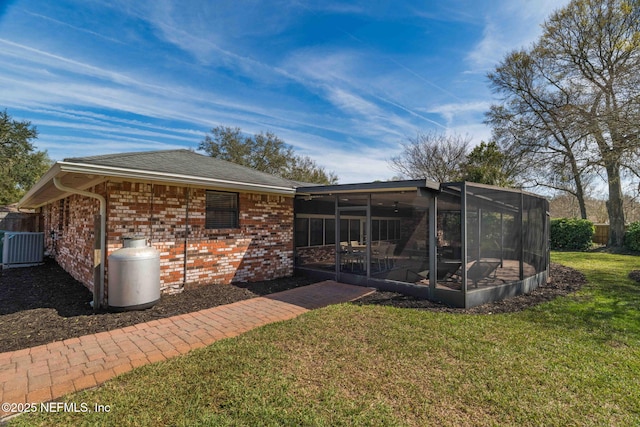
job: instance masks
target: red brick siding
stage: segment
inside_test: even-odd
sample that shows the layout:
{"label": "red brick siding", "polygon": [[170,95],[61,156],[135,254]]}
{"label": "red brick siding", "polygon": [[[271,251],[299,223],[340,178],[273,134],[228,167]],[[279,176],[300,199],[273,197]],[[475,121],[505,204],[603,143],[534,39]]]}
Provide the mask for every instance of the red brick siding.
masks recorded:
{"label": "red brick siding", "polygon": [[[239,229],[205,230],[205,212],[206,190],[146,183],[110,182],[99,187],[101,191],[107,190],[107,252],[111,253],[122,247],[122,236],[139,235],[146,237],[153,247],[161,252],[161,285],[163,292],[171,293],[181,290],[183,286],[195,286],[214,283],[221,284],[243,281],[256,281],[288,276],[293,273],[293,197],[245,193],[239,193]],[[93,216],[98,210],[98,202],[85,197],[71,196],[73,213],[69,218],[69,230],[65,239],[54,242],[47,236],[47,247],[57,247],[54,253],[60,264],[76,278],[91,288],[92,284]],[[61,220],[57,201],[43,208],[46,231],[55,230]],[[74,251],[79,243],[83,253],[74,261]],[[105,281],[108,288],[108,262]]]}
{"label": "red brick siding", "polygon": [[335,265],[335,245],[331,244],[331,245],[307,247],[302,247],[296,248],[297,263],[301,266],[312,264],[316,264]]}
{"label": "red brick siding", "polygon": [[45,235],[45,248],[72,277],[81,282],[91,290],[93,290],[94,219],[99,210],[99,202],[93,199],[76,195],[72,195],[64,199],[45,206],[42,211]]}

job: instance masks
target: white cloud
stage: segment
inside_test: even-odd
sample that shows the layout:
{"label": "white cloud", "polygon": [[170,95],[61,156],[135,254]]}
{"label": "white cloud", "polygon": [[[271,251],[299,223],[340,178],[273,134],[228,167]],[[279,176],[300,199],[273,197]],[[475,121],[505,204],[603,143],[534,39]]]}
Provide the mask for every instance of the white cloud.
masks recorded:
{"label": "white cloud", "polygon": [[244,38],[266,37],[279,33],[291,23],[291,16],[296,14],[296,10],[288,0],[264,2],[257,0],[245,0],[240,3],[234,0],[218,0],[214,2],[203,1],[193,5],[188,5],[181,1],[171,0],[158,0],[150,2],[130,2],[125,0],[116,2],[112,6],[150,24],[159,38],[192,55],[204,64],[217,64],[224,63],[229,66],[236,66],[246,62],[260,64],[239,50]]}
{"label": "white cloud", "polygon": [[447,121],[447,127],[451,127],[458,121],[462,118],[476,118],[480,115],[489,110],[491,103],[486,101],[473,101],[471,102],[446,104],[434,106],[429,108],[429,112],[441,115]]}
{"label": "white cloud", "polygon": [[416,90],[411,91],[411,85],[416,85],[415,75],[407,81],[407,68],[384,66],[378,57],[363,51],[356,51],[349,49],[335,49],[330,51],[324,48],[311,49],[307,48],[293,53],[288,58],[283,66],[290,75],[294,75],[307,89],[338,108],[346,115],[347,122],[343,132],[351,131],[351,135],[366,135],[376,139],[382,144],[395,140],[423,126],[445,127],[440,123],[416,109],[406,105],[395,96],[415,99],[417,93],[424,90],[423,80],[419,79]]}
{"label": "white cloud", "polygon": [[448,131],[448,135],[454,135],[469,136],[471,139],[471,145],[472,147],[480,144],[482,141],[487,142],[491,140],[492,136],[491,129],[487,126],[481,123],[473,122],[468,122],[455,126],[451,127]]}
{"label": "white cloud", "polygon": [[294,142],[297,147],[304,147],[296,151],[300,154],[309,156],[328,171],[333,171],[338,175],[340,183],[356,183],[390,179],[394,173],[389,167],[387,161],[390,156],[397,153],[379,146],[374,147],[368,145],[365,140],[357,140],[357,137],[351,139],[349,144],[338,144],[324,137],[306,134],[297,136],[305,141],[301,142],[293,136],[289,142]]}
{"label": "white cloud", "polygon": [[[428,46],[420,52],[391,53],[357,28],[336,28],[325,38],[303,33],[306,45],[300,45],[292,32],[271,45],[271,35],[280,35],[303,22],[296,20],[299,14],[325,16],[340,14],[357,16],[359,23],[387,18],[416,20],[406,3],[390,5],[353,2],[346,5],[332,1],[310,6],[291,0],[274,3],[225,1],[188,3],[166,0],[135,2],[118,0],[90,4],[100,13],[105,6],[122,23],[133,24],[120,34],[107,25],[98,30],[72,20],[67,25],[63,14],[46,16],[54,7],[28,15],[75,36],[82,35],[107,49],[90,53],[85,45],[77,51],[63,37],[53,44],[25,33],[20,39],[0,30],[0,60],[4,65],[0,78],[6,108],[18,107],[37,116],[43,131],[39,141],[62,153],[65,141],[83,154],[178,146],[196,146],[209,128],[219,125],[238,126],[250,134],[271,129],[302,154],[310,156],[328,169],[337,171],[343,183],[392,177],[386,158],[395,154],[398,142],[427,129],[471,134],[475,139],[486,139],[488,129],[480,122],[488,106],[486,84],[474,74],[462,83],[456,74],[460,64],[447,64],[451,57],[428,58]],[[544,8],[551,8],[552,1],[502,0],[488,3],[458,0],[432,6],[436,11],[429,19],[484,25],[484,35],[475,52],[466,56],[474,71],[491,65],[516,43],[530,39]],[[453,73],[444,76],[438,62]],[[152,62],[166,53],[166,63]]]}
{"label": "white cloud", "polygon": [[484,28],[482,38],[468,55],[467,59],[471,64],[474,71],[484,73],[495,66],[509,51],[520,48],[526,48],[536,41],[542,33],[541,25],[554,11],[568,3],[569,0],[502,0],[499,4],[482,11],[482,16]]}
{"label": "white cloud", "polygon": [[106,36],[98,32],[88,29],[69,24],[69,23],[47,16],[27,10],[23,9],[21,11],[24,13],[55,24],[73,29],[75,31],[84,33],[92,37],[96,37],[107,41],[111,43],[115,43],[121,45],[125,45],[125,43],[115,38]]}
{"label": "white cloud", "polygon": [[336,107],[348,113],[353,113],[374,118],[378,118],[381,116],[382,112],[380,108],[374,104],[354,94],[339,88],[335,88],[327,87],[327,97]]}
{"label": "white cloud", "polygon": [[[178,85],[174,83],[154,82],[153,76],[147,75],[146,79],[131,77],[121,72],[105,69],[27,46],[0,39],[7,48],[0,52],[0,59],[14,72],[12,76],[6,74],[0,78],[7,90],[2,93],[5,105],[15,105],[25,108],[60,105],[79,106],[86,108],[102,108],[162,119],[181,120],[206,126],[229,119],[246,122],[252,116],[271,118],[274,122],[296,120],[302,123],[313,123],[311,119],[302,114],[262,104],[257,98],[248,99],[228,98],[213,89]],[[22,70],[42,70],[37,80],[33,78],[33,73],[26,73]]]}

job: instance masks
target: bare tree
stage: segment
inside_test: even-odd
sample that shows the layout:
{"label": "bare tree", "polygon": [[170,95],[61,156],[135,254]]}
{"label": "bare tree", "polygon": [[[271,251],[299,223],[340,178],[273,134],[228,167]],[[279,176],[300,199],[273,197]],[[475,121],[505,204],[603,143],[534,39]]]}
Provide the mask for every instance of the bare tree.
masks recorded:
{"label": "bare tree", "polygon": [[537,50],[531,52],[515,51],[508,55],[489,76],[493,90],[503,96],[503,104],[493,105],[487,115],[487,121],[492,127],[494,137],[511,157],[519,159],[520,168],[517,173],[523,185],[532,187],[541,186],[568,193],[576,198],[582,218],[587,219],[584,179],[589,167],[589,162],[582,155],[585,151],[588,134],[573,124],[567,113],[567,107],[570,103],[570,97],[562,93],[557,93],[549,89],[549,77],[546,73],[545,62]]}
{"label": "bare tree", "polygon": [[463,137],[459,135],[447,135],[434,132],[418,133],[415,138],[408,138],[407,142],[402,144],[402,152],[389,160],[390,167],[402,177],[414,179],[427,179],[438,182],[450,182],[460,180],[462,176],[462,168],[466,161],[471,139],[467,136]]}
{"label": "bare tree", "polygon": [[637,1],[617,0],[574,0],[568,6],[554,14],[545,25],[540,45],[554,75],[554,83],[559,91],[576,93],[570,111],[576,123],[587,129],[596,149],[594,162],[606,171],[608,190],[607,208],[610,225],[610,246],[622,246],[625,229],[625,219],[623,207],[621,172],[627,154],[637,149],[638,143],[640,115],[640,77],[637,70],[640,66],[640,6]]}
{"label": "bare tree", "polygon": [[[510,62],[518,63],[519,53],[511,54],[490,78],[504,96],[506,105],[513,99],[521,99],[527,113],[542,111],[553,114],[535,117],[545,121],[540,129],[555,132],[548,135],[558,147],[562,146],[565,154],[570,154],[575,160],[576,170],[570,164],[571,176],[578,177],[585,173],[579,169],[593,167],[603,169],[608,185],[607,209],[610,225],[610,246],[622,246],[625,228],[621,177],[624,169],[630,167],[637,152],[640,129],[640,67],[640,3],[636,0],[574,0],[565,7],[555,12],[543,26],[544,32],[537,44],[528,51],[521,52],[524,61],[532,59],[533,67],[514,67],[512,71],[500,68]],[[504,74],[516,82],[534,81],[535,85],[509,85],[497,77]],[[566,137],[568,151],[560,143]],[[534,101],[543,101],[542,109]],[[527,76],[529,72],[534,73],[534,80]]]}

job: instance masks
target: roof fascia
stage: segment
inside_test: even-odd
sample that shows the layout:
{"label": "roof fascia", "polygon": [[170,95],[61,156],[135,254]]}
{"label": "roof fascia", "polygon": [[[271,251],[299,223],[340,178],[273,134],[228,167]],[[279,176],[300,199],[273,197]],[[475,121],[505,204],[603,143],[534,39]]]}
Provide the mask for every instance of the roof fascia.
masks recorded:
{"label": "roof fascia", "polygon": [[166,173],[162,172],[138,170],[106,166],[67,162],[60,162],[60,170],[65,172],[104,175],[111,177],[129,178],[153,181],[158,181],[192,185],[213,186],[239,190],[254,191],[287,195],[294,195],[295,189],[291,187],[284,187],[260,184],[244,183],[235,181],[207,178],[187,175]]}
{"label": "roof fascia", "polygon": [[320,186],[297,187],[296,194],[302,195],[325,194],[338,194],[364,192],[382,192],[405,191],[409,189],[426,188],[437,192],[440,188],[439,184],[425,180],[409,180],[405,181],[393,181],[347,184],[343,184]]}
{"label": "roof fascia", "polygon": [[18,203],[18,207],[25,205],[42,187],[52,180],[56,176],[60,173],[60,162],[56,162],[30,190],[22,197]]}
{"label": "roof fascia", "polygon": [[463,184],[468,188],[477,188],[493,190],[504,192],[516,193],[543,199],[547,198],[538,194],[527,191],[521,188],[507,187],[502,187],[493,185],[476,183],[475,182],[463,181],[465,182],[454,182],[442,183],[443,186],[447,185],[460,186]]}

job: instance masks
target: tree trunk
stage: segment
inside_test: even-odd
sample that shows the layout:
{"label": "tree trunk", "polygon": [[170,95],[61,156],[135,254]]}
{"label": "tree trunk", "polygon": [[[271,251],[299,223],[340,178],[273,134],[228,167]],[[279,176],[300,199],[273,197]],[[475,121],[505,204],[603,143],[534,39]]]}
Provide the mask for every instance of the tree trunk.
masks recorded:
{"label": "tree trunk", "polygon": [[623,204],[622,189],[620,175],[620,166],[618,161],[614,161],[608,160],[605,165],[608,177],[609,198],[606,204],[609,218],[610,230],[608,246],[613,247],[622,247],[624,242],[625,226],[625,220],[623,208]]}
{"label": "tree trunk", "polygon": [[570,162],[575,184],[576,186],[576,191],[575,195],[579,204],[580,213],[582,219],[587,219],[586,205],[583,186],[580,172],[575,158],[571,152]]}

